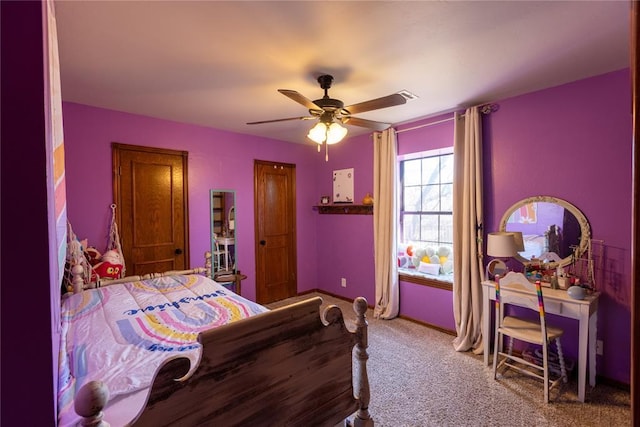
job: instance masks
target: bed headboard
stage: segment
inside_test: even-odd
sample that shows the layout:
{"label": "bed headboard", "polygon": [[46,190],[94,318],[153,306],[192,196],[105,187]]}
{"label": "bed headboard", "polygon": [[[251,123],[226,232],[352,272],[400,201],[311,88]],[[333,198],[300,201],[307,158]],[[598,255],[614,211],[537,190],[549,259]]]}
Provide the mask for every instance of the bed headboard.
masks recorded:
{"label": "bed headboard", "polygon": [[[71,290],[67,288],[67,291],[74,293],[82,292],[85,289],[89,289],[116,284],[142,280],[173,275],[201,274],[210,276],[210,252],[205,252],[205,267],[199,267],[187,270],[181,270],[153,273],[142,275],[128,276],[117,279],[104,279],[87,283],[85,277],[85,268],[83,263],[75,261],[70,267],[71,275]],[[68,258],[72,260],[84,259],[84,255],[78,255]]]}

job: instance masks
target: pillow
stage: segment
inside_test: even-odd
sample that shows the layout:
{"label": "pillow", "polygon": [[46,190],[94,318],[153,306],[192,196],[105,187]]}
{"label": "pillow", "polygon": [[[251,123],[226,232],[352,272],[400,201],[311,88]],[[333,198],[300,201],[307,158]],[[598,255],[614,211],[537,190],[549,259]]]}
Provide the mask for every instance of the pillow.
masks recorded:
{"label": "pillow", "polygon": [[440,264],[432,264],[430,263],[420,262],[418,269],[419,272],[434,275],[438,275],[440,270]]}

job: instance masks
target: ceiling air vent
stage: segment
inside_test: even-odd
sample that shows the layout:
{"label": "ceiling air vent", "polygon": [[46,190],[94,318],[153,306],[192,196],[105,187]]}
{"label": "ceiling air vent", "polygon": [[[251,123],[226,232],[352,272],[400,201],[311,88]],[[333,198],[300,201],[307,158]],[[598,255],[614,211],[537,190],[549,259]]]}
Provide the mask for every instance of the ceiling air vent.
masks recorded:
{"label": "ceiling air vent", "polygon": [[418,98],[418,96],[412,93],[407,90],[402,90],[397,93],[399,94],[409,101],[414,100]]}

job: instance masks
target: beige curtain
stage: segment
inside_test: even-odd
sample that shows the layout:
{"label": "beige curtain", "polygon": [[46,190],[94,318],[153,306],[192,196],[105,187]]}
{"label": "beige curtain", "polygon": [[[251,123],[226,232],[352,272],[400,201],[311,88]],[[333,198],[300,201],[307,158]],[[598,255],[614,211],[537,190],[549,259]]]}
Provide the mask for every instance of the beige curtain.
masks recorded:
{"label": "beige curtain", "polygon": [[454,340],[454,346],[457,351],[465,351],[472,349],[479,355],[482,351],[481,317],[482,313],[482,292],[481,279],[483,271],[482,262],[482,225],[483,221],[482,192],[482,152],[480,115],[478,107],[473,107],[466,110],[464,116],[455,114],[454,149],[454,190],[453,211],[454,233],[454,277],[453,294],[454,314],[457,336]]}
{"label": "beige curtain", "polygon": [[396,258],[397,250],[396,240],[397,220],[396,185],[397,179],[397,148],[395,131],[391,128],[379,133],[374,133],[374,218],[374,252],[375,274],[375,303],[374,314],[375,318],[391,319],[397,316],[399,311],[399,289]]}

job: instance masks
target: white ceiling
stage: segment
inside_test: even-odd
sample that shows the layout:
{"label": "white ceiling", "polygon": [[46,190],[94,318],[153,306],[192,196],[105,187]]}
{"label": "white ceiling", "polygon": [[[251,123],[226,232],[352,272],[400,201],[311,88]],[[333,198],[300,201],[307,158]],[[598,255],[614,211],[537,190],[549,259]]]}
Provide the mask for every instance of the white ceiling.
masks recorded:
{"label": "white ceiling", "polygon": [[[476,104],[493,101],[628,67],[629,63],[629,1],[454,1],[278,1],[56,1],[63,100],[89,105],[282,140],[303,143],[311,121],[293,121],[247,126],[246,122],[308,115],[305,107],[278,93],[277,89],[294,89],[313,101],[323,95],[315,77],[327,73],[336,77],[328,95],[349,105],[408,89],[419,97],[407,104],[355,115],[362,118],[396,124]],[[350,136],[371,131],[365,128],[348,126]]]}

